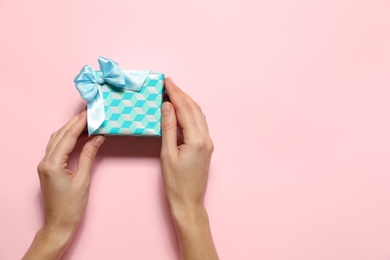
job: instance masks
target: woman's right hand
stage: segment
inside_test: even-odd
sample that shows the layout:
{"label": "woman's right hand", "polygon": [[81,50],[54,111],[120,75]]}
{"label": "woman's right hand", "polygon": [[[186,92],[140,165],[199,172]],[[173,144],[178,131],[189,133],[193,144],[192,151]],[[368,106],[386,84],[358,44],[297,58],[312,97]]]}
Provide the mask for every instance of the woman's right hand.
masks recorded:
{"label": "woman's right hand", "polygon": [[[169,98],[170,102],[164,102],[162,108],[162,144],[161,153],[162,175],[166,193],[170,206],[171,212],[178,236],[181,255],[183,259],[218,259],[212,238],[208,220],[207,212],[204,206],[204,197],[207,185],[209,167],[212,153],[214,149],[213,143],[209,135],[206,119],[198,104],[194,101],[178,87],[173,82],[169,77],[165,82],[165,88]],[[178,137],[177,132],[179,124],[182,129],[183,139],[183,144],[178,145],[177,141]]]}

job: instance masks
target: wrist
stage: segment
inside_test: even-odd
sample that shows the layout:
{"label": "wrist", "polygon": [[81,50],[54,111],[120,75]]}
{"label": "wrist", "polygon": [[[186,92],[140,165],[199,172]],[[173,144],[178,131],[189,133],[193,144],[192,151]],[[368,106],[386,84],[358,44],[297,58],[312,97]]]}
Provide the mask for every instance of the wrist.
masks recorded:
{"label": "wrist", "polygon": [[37,233],[37,235],[41,240],[50,245],[53,250],[65,250],[72,240],[75,232],[76,232],[77,226],[68,227],[59,227],[48,225],[44,225]]}
{"label": "wrist", "polygon": [[196,204],[188,204],[172,205],[171,203],[171,213],[173,220],[176,225],[183,223],[193,223],[195,224],[201,221],[201,220],[208,219],[206,208],[205,208],[203,203],[200,203]]}
{"label": "wrist", "polygon": [[57,228],[48,225],[44,225],[41,229],[39,229],[29,249],[23,258],[23,260],[34,259],[60,259],[63,254],[70,243],[72,239],[76,229],[65,229]]}
{"label": "wrist", "polygon": [[180,250],[181,259],[219,259],[213,242],[208,215],[203,203],[200,204],[171,207],[171,213],[177,234]]}

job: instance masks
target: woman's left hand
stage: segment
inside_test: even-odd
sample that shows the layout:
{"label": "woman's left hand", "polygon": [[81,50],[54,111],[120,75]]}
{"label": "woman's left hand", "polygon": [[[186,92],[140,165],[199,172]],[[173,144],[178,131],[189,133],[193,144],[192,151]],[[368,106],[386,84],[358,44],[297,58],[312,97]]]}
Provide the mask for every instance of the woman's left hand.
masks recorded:
{"label": "woman's left hand", "polygon": [[81,220],[88,201],[90,182],[90,173],[97,151],[104,141],[104,136],[96,136],[92,138],[86,143],[81,151],[76,171],[68,169],[68,163],[69,155],[75,147],[79,137],[86,126],[86,111],[85,108],[82,112],[75,116],[59,130],[53,133],[47,146],[46,153],[44,157],[38,166],[38,171],[44,204],[44,225],[38,232],[30,248],[23,259],[59,259],[69,245],[78,226]]}

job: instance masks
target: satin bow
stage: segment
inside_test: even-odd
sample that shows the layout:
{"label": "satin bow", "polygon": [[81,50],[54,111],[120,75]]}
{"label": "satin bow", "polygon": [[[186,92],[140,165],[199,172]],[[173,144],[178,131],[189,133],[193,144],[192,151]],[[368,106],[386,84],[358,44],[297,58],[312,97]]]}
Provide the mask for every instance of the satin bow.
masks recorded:
{"label": "satin bow", "polygon": [[102,91],[101,90],[101,85],[108,84],[118,88],[122,88],[134,91],[140,91],[147,77],[151,71],[150,70],[142,71],[128,71],[124,72],[119,68],[119,64],[112,60],[102,57],[98,57],[98,60],[101,72],[95,70],[89,65],[84,66],[74,80],[77,90],[79,91],[82,98],[87,101],[87,110],[88,132],[89,135],[93,134],[101,125],[105,119],[105,115]]}

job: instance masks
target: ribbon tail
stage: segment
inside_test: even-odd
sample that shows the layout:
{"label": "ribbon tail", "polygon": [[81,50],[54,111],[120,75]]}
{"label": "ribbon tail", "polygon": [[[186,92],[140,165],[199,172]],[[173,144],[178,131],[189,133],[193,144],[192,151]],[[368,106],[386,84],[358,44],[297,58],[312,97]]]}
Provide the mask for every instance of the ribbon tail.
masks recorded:
{"label": "ribbon tail", "polygon": [[105,119],[105,113],[104,108],[103,97],[100,84],[96,87],[98,88],[95,98],[90,102],[88,102],[87,107],[87,115],[88,129],[88,133],[89,137],[91,135],[101,126]]}

